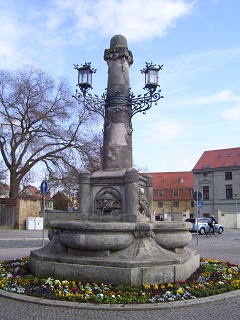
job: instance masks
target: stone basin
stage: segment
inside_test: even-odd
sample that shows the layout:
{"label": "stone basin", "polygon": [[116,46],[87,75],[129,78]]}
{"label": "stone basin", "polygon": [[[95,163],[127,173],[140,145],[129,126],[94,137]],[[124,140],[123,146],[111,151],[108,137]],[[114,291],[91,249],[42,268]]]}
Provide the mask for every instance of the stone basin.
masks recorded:
{"label": "stone basin", "polygon": [[175,250],[175,248],[183,248],[189,244],[193,236],[189,233],[190,223],[180,222],[151,222],[129,223],[120,223],[116,222],[106,223],[97,223],[82,221],[52,221],[49,226],[50,226],[49,238],[51,239],[54,234],[58,234],[60,243],[65,247],[77,250],[96,251],[106,250],[115,251],[122,250],[130,246],[134,239],[141,237],[152,237],[159,246],[169,250]]}
{"label": "stone basin", "polygon": [[155,223],[153,228],[154,238],[155,242],[160,246],[166,249],[172,250],[176,248],[183,248],[188,245],[191,241],[192,239],[192,235],[189,231],[190,227],[191,229],[191,224],[187,222],[158,222],[160,223]]}

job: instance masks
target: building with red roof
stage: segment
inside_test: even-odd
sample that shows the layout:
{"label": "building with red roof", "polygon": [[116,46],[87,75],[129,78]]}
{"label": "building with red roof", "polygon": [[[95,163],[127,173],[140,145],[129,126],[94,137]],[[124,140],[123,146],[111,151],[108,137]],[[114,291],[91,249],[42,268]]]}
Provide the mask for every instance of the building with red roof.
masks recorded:
{"label": "building with red roof", "polygon": [[205,151],[200,158],[192,170],[194,178],[194,190],[198,190],[202,192],[203,200],[203,206],[200,210],[200,216],[209,216],[213,214],[218,218],[219,212],[234,212],[236,213],[239,207],[240,189],[240,147],[235,148],[231,148]]}
{"label": "building with red roof", "polygon": [[53,195],[54,207],[54,209],[59,210],[68,211],[70,207],[71,203],[70,199],[63,193],[64,192],[59,191],[57,193]]}
{"label": "building with red roof", "polygon": [[[35,201],[38,203],[39,210],[40,212],[43,208],[42,209],[43,203],[43,196],[38,188],[34,186],[30,185],[26,186],[25,186],[19,194],[19,198],[22,199],[28,200]],[[48,210],[53,210],[53,200],[48,192],[45,197],[45,209]]]}
{"label": "building with red roof", "polygon": [[190,171],[186,171],[184,172],[158,172],[148,173],[152,176],[153,182],[153,210],[155,211],[156,219],[159,220],[166,220],[166,215],[168,215],[168,220],[183,220],[194,214],[194,202],[192,197],[192,193],[194,185],[193,173]]}

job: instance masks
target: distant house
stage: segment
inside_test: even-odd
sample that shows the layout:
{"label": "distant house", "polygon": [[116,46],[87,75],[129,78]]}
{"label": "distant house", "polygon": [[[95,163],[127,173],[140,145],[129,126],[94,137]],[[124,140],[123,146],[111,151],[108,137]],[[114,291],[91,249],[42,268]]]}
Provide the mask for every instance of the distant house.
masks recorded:
{"label": "distant house", "polygon": [[194,212],[194,202],[192,197],[192,193],[194,185],[193,174],[190,170],[185,172],[160,172],[148,173],[152,176],[153,182],[153,207],[157,220],[166,220],[166,215],[168,216],[167,220],[183,220],[189,216],[193,216]]}
{"label": "distant house", "polygon": [[2,183],[0,183],[0,198],[9,198],[10,189],[9,185]]}
{"label": "distant house", "polygon": [[65,194],[60,191],[59,191],[51,198],[53,198],[54,204],[54,209],[57,210],[68,211],[70,207],[70,201],[68,197],[64,195]]}
{"label": "distant house", "polygon": [[215,150],[205,151],[200,158],[192,170],[194,178],[194,189],[202,192],[203,198],[203,207],[200,214],[207,217],[215,213],[217,218],[218,211],[225,212],[235,212],[239,211],[240,193],[240,147],[232,148]]}
{"label": "distant house", "polygon": [[[40,212],[43,208],[43,196],[40,191],[40,190],[35,187],[36,186],[29,185],[27,186],[25,186],[19,194],[19,198],[21,199],[25,199],[33,201],[37,201],[39,210]],[[45,197],[45,210],[53,210],[53,199],[51,198],[49,193],[47,193]]]}

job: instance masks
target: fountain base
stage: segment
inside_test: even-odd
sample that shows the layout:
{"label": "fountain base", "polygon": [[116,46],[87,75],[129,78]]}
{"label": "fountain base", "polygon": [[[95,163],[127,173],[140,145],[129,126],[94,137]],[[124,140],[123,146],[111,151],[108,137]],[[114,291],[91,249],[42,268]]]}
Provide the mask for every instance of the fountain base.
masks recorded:
{"label": "fountain base", "polygon": [[140,285],[181,281],[185,280],[199,267],[200,259],[199,255],[194,251],[185,247],[191,240],[192,235],[188,231],[189,227],[189,223],[163,222],[115,223],[100,223],[72,221],[67,222],[61,221],[52,221],[50,225],[49,237],[51,241],[48,245],[38,250],[32,251],[30,257],[30,268],[35,275],[42,278],[51,277],[57,279],[66,279],[75,281],[118,284],[129,285]]}

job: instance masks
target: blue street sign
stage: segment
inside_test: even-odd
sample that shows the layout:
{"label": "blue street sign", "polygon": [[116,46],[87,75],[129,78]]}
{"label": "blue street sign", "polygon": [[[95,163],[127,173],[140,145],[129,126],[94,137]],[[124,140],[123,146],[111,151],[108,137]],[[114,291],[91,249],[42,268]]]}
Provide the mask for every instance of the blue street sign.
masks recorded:
{"label": "blue street sign", "polygon": [[203,206],[203,202],[202,201],[198,201],[198,208],[202,208]]}
{"label": "blue street sign", "polygon": [[42,182],[40,188],[40,192],[44,195],[48,192],[49,188],[48,182],[45,180],[43,181]]}

